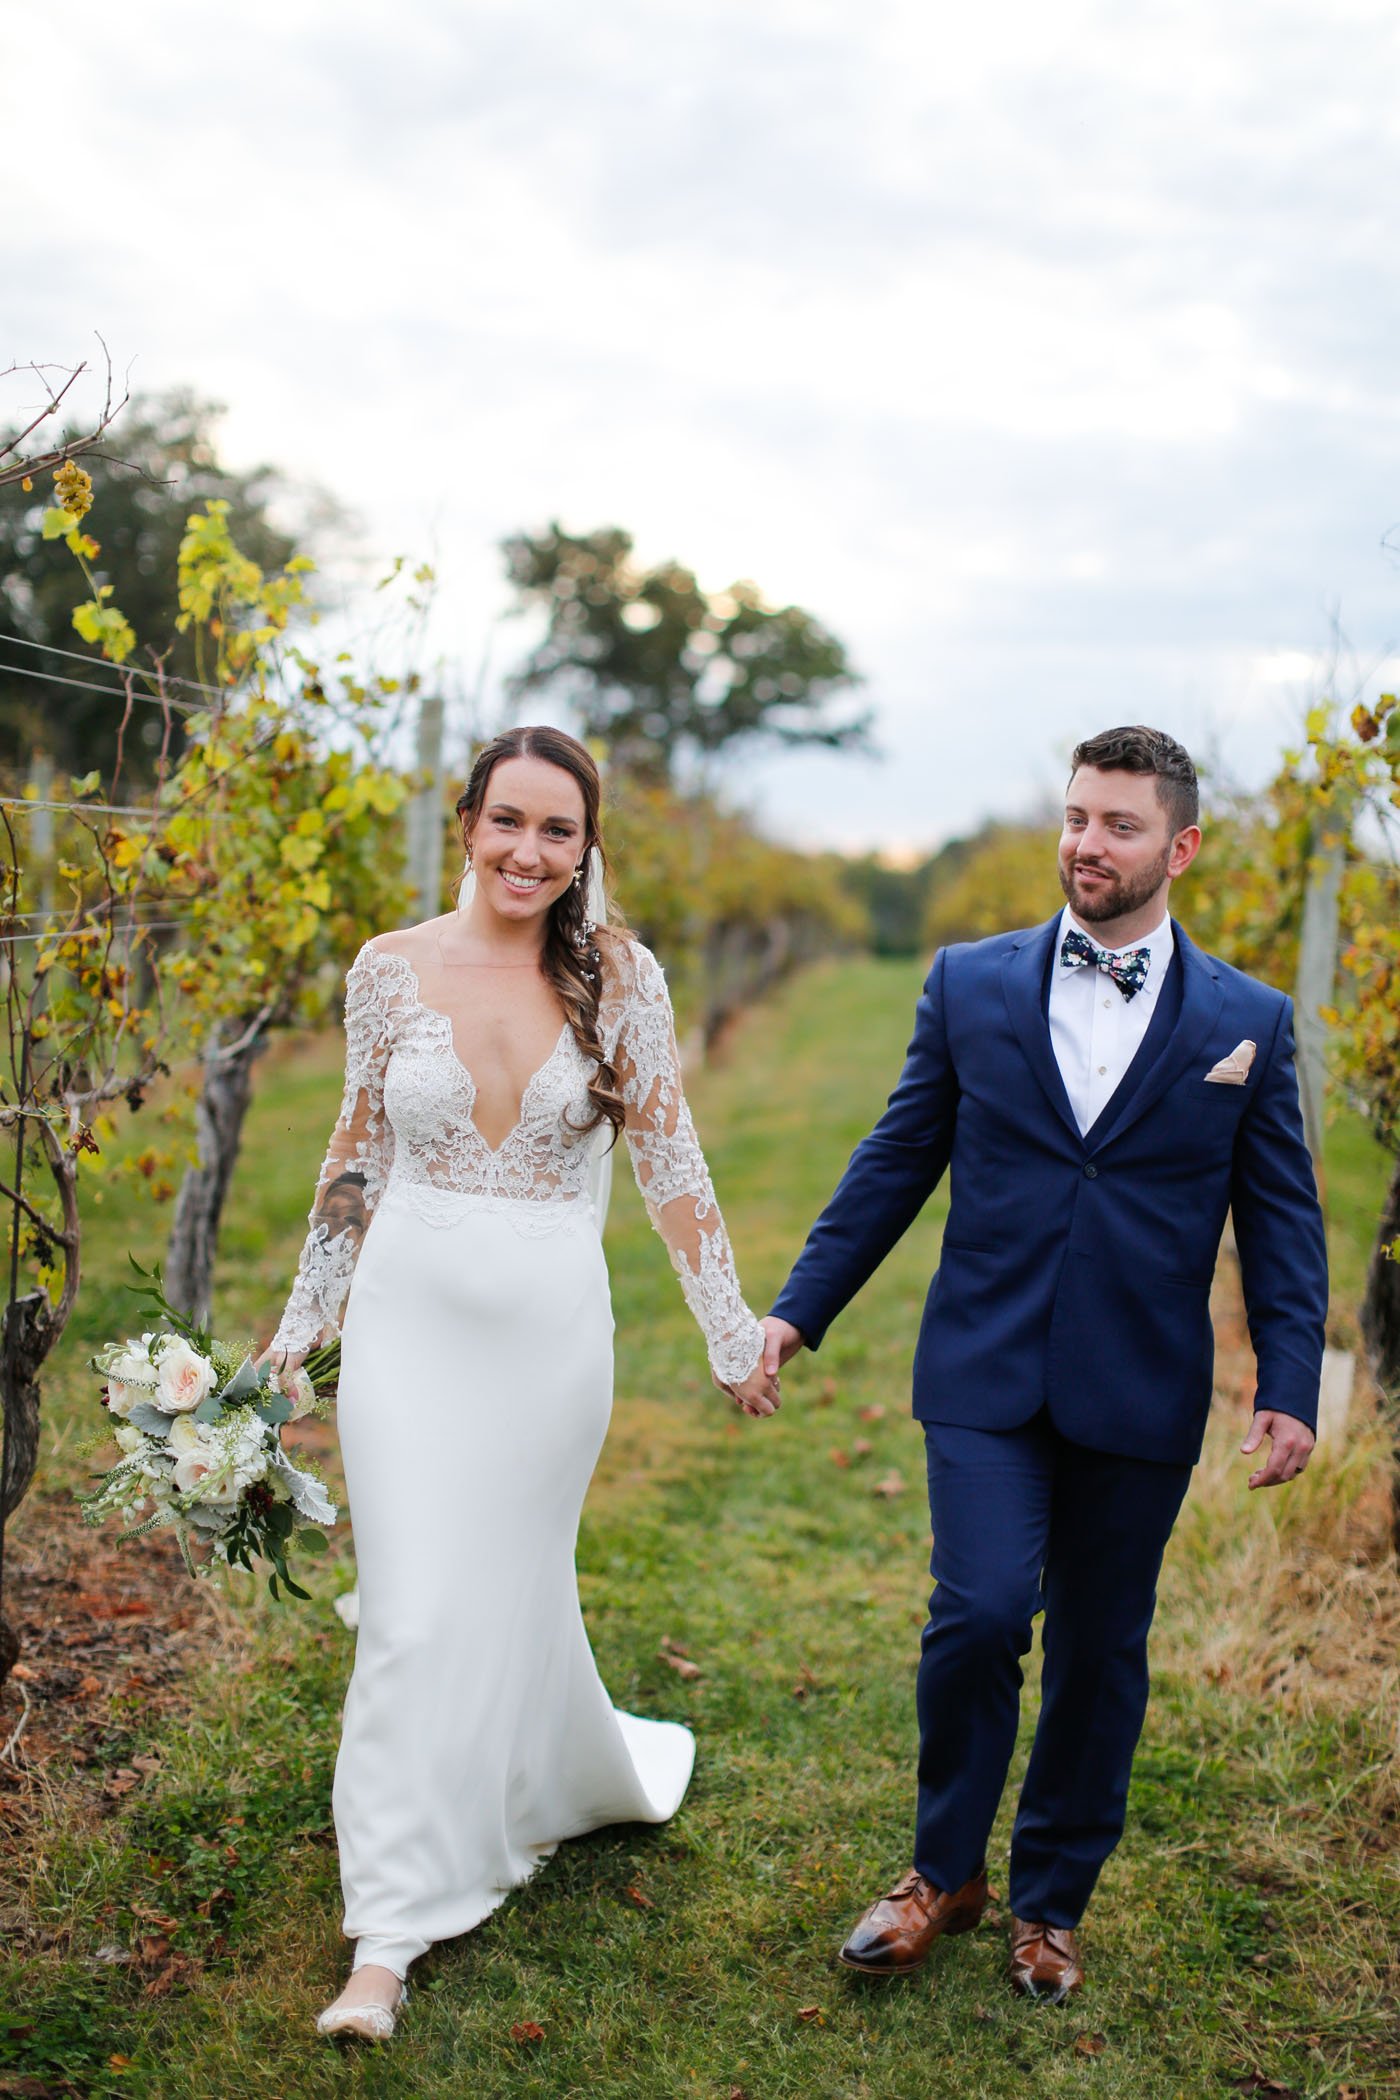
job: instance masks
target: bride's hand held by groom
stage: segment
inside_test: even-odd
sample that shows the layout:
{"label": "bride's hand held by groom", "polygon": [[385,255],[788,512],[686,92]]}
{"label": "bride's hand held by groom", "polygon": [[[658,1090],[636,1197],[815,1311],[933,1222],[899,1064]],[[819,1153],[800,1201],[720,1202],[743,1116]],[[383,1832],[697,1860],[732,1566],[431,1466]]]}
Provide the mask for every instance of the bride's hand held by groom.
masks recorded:
{"label": "bride's hand held by groom", "polygon": [[764,1332],[764,1346],[761,1358],[748,1378],[740,1383],[729,1385],[715,1375],[714,1382],[718,1389],[728,1394],[744,1412],[760,1418],[775,1413],[780,1405],[780,1369],[804,1344],[799,1331],[788,1323],[768,1316],[761,1322]]}

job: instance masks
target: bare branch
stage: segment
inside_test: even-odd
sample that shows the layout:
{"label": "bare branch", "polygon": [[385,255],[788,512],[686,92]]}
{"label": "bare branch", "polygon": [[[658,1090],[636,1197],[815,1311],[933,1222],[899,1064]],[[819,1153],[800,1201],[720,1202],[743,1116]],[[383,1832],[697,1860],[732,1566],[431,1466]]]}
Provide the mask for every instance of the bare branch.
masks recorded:
{"label": "bare branch", "polygon": [[[129,381],[119,399],[114,399],[115,387],[111,355],[100,335],[106,367],[106,391],[100,415],[89,432],[64,439],[58,447],[26,455],[20,450],[35,431],[55,415],[72,386],[88,367],[86,359],[75,368],[43,366],[37,363],[11,366],[0,378],[22,371],[31,371],[45,388],[49,401],[27,427],[12,438],[0,440],[0,466],[0,488],[57,468],[94,448],[130,399]],[[64,383],[56,390],[44,374],[50,370],[66,372]]]}

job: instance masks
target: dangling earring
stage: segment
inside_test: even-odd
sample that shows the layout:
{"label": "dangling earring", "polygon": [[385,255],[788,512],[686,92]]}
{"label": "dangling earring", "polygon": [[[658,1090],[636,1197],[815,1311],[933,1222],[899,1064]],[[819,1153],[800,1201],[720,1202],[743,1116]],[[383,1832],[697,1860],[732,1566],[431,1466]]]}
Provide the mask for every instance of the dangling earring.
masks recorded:
{"label": "dangling earring", "polygon": [[581,862],[576,867],[572,880],[574,888],[580,886],[583,880],[585,871],[585,863]]}

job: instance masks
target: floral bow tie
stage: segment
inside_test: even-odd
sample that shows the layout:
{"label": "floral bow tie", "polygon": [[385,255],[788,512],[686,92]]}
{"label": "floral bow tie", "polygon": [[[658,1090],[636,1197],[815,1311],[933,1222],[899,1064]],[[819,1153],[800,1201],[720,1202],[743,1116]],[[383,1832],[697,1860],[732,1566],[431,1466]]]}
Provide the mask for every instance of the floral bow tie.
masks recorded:
{"label": "floral bow tie", "polygon": [[1095,967],[1109,976],[1117,986],[1125,1000],[1130,1000],[1145,986],[1151,961],[1151,950],[1145,947],[1112,954],[1099,947],[1076,928],[1071,928],[1064,937],[1059,959],[1066,968]]}

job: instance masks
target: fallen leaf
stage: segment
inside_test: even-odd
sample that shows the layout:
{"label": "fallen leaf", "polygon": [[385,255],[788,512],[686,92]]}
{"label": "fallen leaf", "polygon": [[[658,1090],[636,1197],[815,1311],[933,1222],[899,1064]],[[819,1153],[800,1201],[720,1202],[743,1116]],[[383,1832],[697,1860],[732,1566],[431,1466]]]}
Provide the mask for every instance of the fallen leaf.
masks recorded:
{"label": "fallen leaf", "polygon": [[859,1419],[870,1424],[885,1418],[886,1410],[883,1404],[873,1403],[862,1407],[859,1411]]}
{"label": "fallen leaf", "polygon": [[24,1663],[16,1663],[12,1668],[10,1674],[12,1678],[22,1682],[32,1683],[39,1681],[39,1672]]}
{"label": "fallen leaf", "polygon": [[537,2022],[531,2021],[513,2023],[510,2031],[511,2039],[517,2043],[537,2044],[545,2038],[545,2029]]}
{"label": "fallen leaf", "polygon": [[702,1675],[700,1667],[690,1659],[686,1647],[664,1636],[659,1651],[659,1658],[666,1663],[685,1681],[694,1681]]}
{"label": "fallen leaf", "polygon": [[129,2068],[133,2060],[129,2057],[121,2054],[112,2054],[108,2060],[109,2068],[119,2071]]}
{"label": "fallen leaf", "polygon": [[79,1682],[76,1689],[78,1695],[85,1698],[94,1697],[102,1691],[102,1682],[96,1675],[87,1674]]}
{"label": "fallen leaf", "polygon": [[867,1457],[873,1449],[873,1444],[867,1439],[861,1438],[855,1440],[852,1446],[852,1456],[858,1460]]}
{"label": "fallen leaf", "polygon": [[889,1499],[897,1496],[905,1491],[905,1483],[900,1473],[892,1470],[875,1483],[872,1490],[874,1494]]}
{"label": "fallen leaf", "polygon": [[804,2022],[810,2024],[824,2024],[824,2014],[822,2008],[818,2005],[814,2004],[809,2006],[798,2008],[797,2017]]}
{"label": "fallen leaf", "polygon": [[1274,2096],[1274,2100],[1301,2100],[1297,2091],[1256,2071],[1252,2071],[1232,2082],[1232,2089],[1241,2092]]}
{"label": "fallen leaf", "polygon": [[799,1680],[793,1687],[793,1696],[797,1698],[805,1698],[810,1691],[816,1691],[820,1689],[817,1678],[809,1666],[804,1664],[800,1668]]}
{"label": "fallen leaf", "polygon": [[628,1886],[625,1891],[626,1898],[637,1907],[643,1909],[649,1909],[654,1907],[654,1901],[635,1883]]}
{"label": "fallen leaf", "polygon": [[829,1454],[831,1462],[839,1468],[844,1469],[848,1467],[850,1462],[848,1454],[843,1449],[833,1448]]}
{"label": "fallen leaf", "polygon": [[1095,2057],[1103,2053],[1107,2045],[1106,2037],[1100,2033],[1082,2032],[1076,2038],[1074,2044],[1074,2053],[1078,2056],[1089,2058]]}

